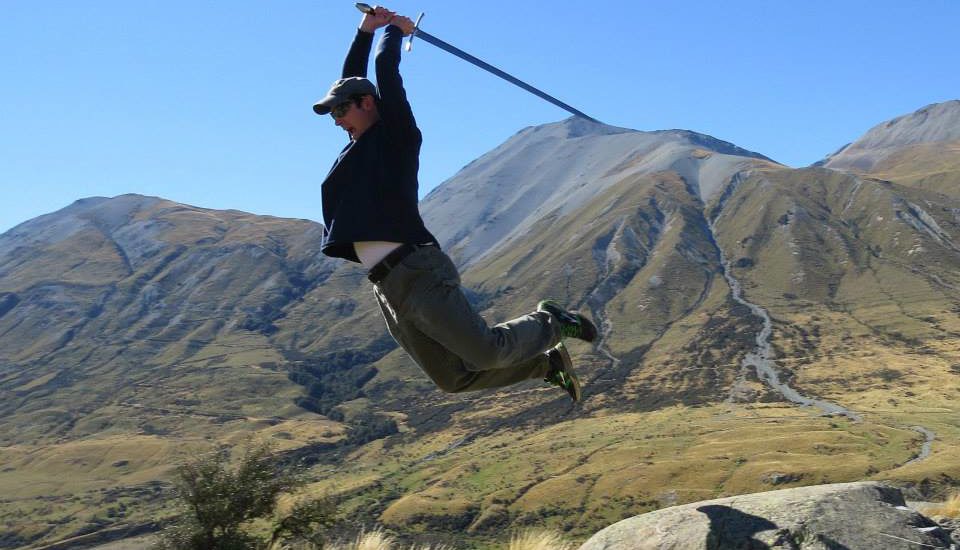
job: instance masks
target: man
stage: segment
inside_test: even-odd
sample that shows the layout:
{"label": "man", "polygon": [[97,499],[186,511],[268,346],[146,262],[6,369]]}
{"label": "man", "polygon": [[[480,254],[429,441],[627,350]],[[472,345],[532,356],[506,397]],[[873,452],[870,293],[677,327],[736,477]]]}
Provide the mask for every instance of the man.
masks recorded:
{"label": "man", "polygon": [[[324,231],[323,254],[361,263],[367,270],[390,333],[440,389],[447,392],[462,392],[505,386],[537,377],[565,389],[575,402],[581,399],[581,387],[561,338],[566,335],[592,342],[597,338],[596,328],[586,317],[566,311],[552,301],[541,301],[537,311],[491,328],[471,307],[460,288],[460,279],[454,264],[441,250],[435,237],[426,229],[418,210],[418,165],[422,138],[408,102],[399,71],[401,38],[414,32],[412,20],[379,6],[370,14],[365,14],[344,63],[342,78],[334,83],[327,95],[313,106],[318,115],[330,114],[337,125],[348,133],[350,139],[322,184]],[[378,87],[366,79],[368,59],[375,30],[387,26],[376,51],[375,66]]]}

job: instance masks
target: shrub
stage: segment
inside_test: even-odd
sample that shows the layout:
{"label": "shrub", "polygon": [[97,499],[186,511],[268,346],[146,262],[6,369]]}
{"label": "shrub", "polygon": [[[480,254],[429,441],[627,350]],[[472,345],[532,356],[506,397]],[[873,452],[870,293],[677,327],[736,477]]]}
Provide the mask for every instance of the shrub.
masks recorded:
{"label": "shrub", "polygon": [[874,375],[879,377],[885,382],[891,382],[903,377],[903,373],[897,370],[888,368],[885,368],[875,372]]}
{"label": "shrub", "polygon": [[347,444],[359,446],[398,433],[398,427],[396,421],[392,418],[374,413],[365,409],[350,420],[350,428],[347,438]]}
{"label": "shrub", "polygon": [[211,453],[194,457],[177,468],[176,490],[183,512],[162,535],[157,548],[168,550],[240,550],[263,549],[276,542],[291,538],[317,537],[321,530],[331,524],[336,513],[334,505],[326,500],[301,503],[287,516],[274,522],[270,541],[249,534],[244,528],[251,520],[274,517],[279,496],[300,486],[303,482],[300,473],[294,468],[279,468],[269,443],[249,446],[235,467],[230,467],[230,454],[228,449],[220,448]]}

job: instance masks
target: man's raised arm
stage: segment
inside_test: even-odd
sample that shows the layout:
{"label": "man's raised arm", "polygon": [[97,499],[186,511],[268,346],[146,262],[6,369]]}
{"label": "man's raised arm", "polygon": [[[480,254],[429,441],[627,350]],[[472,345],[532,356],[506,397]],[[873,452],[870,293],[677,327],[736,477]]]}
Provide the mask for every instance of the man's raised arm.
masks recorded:
{"label": "man's raised arm", "polygon": [[406,95],[399,69],[402,37],[413,32],[415,23],[406,16],[394,16],[378,46],[375,58],[377,81],[380,94],[380,116],[386,123],[387,130],[396,138],[410,140],[411,145],[420,146],[420,134]]}
{"label": "man's raised arm", "polygon": [[381,7],[376,7],[373,14],[364,14],[356,35],[351,45],[344,63],[341,78],[358,77],[367,77],[369,55],[371,50],[374,32],[379,28],[387,25],[396,14],[388,9]]}

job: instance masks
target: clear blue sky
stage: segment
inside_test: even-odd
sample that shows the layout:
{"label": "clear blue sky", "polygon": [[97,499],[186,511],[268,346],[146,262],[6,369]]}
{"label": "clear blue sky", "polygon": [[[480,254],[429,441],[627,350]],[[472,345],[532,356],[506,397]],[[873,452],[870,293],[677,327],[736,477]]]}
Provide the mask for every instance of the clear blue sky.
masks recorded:
{"label": "clear blue sky", "polygon": [[[211,208],[232,208],[263,214],[320,220],[320,182],[347,138],[328,118],[314,115],[310,107],[339,75],[342,59],[361,16],[347,0],[0,0],[0,190],[0,231],[84,197],[140,193]],[[862,0],[631,2],[551,2],[398,0],[386,6],[412,17],[425,10],[424,29],[541,88],[606,123],[643,130],[682,128],[713,135],[792,166],[806,166],[854,139],[875,124],[936,102],[960,98],[957,31],[960,20],[960,0]],[[425,139],[421,159],[421,195],[522,128],[564,119],[568,114],[421,41],[400,67]]]}

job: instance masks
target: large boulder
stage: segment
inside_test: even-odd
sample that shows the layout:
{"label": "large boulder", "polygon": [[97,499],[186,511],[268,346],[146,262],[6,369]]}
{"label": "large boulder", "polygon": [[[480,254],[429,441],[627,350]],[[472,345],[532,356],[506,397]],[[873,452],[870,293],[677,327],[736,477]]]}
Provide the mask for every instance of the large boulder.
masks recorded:
{"label": "large boulder", "polygon": [[581,546],[579,550],[636,550],[645,549],[668,550],[749,550],[772,549],[811,550],[878,550],[934,548],[951,548],[950,535],[925,517],[909,509],[898,489],[874,482],[860,482],[806,487],[745,495],[695,503],[668,508],[627,519],[605,528]]}

